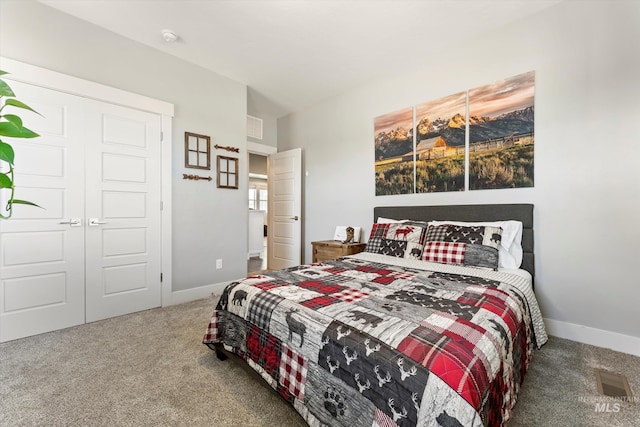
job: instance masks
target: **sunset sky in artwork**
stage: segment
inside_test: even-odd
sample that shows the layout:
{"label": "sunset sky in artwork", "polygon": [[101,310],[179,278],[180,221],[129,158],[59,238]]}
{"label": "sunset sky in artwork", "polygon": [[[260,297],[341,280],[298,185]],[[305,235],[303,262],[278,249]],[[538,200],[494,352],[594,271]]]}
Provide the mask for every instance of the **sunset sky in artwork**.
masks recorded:
{"label": "sunset sky in artwork", "polygon": [[[534,105],[535,71],[522,74],[469,90],[469,116],[497,117],[497,116]],[[447,120],[459,113],[465,115],[466,92],[461,92],[446,97],[420,104],[416,106],[416,117],[418,121],[427,116],[432,121],[439,118]],[[374,119],[374,130],[376,135],[381,132],[386,132],[401,127],[408,130],[413,128],[413,107],[403,109],[379,116]]]}
{"label": "sunset sky in artwork", "polygon": [[469,116],[475,116],[494,117],[530,106],[534,106],[534,97],[535,71],[529,72],[476,88],[469,91]]}
{"label": "sunset sky in artwork", "polygon": [[374,130],[376,135],[381,132],[387,132],[390,130],[402,127],[408,130],[413,129],[413,108],[411,107],[400,110],[377,117],[374,120]]}
{"label": "sunset sky in artwork", "polygon": [[466,92],[462,92],[425,103],[416,106],[416,117],[418,122],[422,119],[426,117],[433,121],[439,118],[446,120],[448,120],[456,114],[460,114],[465,117],[466,111]]}

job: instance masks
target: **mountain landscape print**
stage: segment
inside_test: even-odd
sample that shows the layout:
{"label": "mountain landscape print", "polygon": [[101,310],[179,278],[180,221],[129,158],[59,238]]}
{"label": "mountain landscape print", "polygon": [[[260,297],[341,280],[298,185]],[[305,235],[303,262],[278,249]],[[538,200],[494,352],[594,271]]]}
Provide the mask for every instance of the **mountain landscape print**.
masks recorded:
{"label": "mountain landscape print", "polygon": [[534,105],[535,71],[508,78],[494,83],[473,89],[469,91],[469,190],[529,187],[534,187]]}
{"label": "mountain landscape print", "polygon": [[416,106],[416,143],[415,156],[416,178],[416,193],[456,191],[463,191],[465,183],[465,144],[466,122],[466,92],[461,92]]}
{"label": "mountain landscape print", "polygon": [[375,150],[375,180],[376,196],[381,195],[408,194],[414,193],[414,169],[413,148],[414,144],[413,131],[413,107],[404,109],[374,118]]}

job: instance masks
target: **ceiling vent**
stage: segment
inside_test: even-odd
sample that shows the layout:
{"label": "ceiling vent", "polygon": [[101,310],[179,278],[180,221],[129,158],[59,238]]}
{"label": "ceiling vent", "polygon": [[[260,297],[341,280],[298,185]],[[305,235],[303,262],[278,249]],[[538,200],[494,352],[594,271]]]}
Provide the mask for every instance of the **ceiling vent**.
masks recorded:
{"label": "ceiling vent", "polygon": [[253,138],[263,140],[263,120],[259,118],[247,115],[247,136]]}

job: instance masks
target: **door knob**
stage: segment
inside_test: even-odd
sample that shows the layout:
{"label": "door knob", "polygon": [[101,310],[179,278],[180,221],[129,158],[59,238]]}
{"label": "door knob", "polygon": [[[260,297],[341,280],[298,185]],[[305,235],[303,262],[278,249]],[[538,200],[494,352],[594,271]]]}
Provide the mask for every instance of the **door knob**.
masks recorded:
{"label": "door knob", "polygon": [[97,218],[89,218],[89,226],[98,226],[103,224],[107,224],[107,222],[103,221],[101,221]]}
{"label": "door knob", "polygon": [[61,221],[60,224],[67,224],[71,226],[72,227],[77,227],[81,226],[82,222],[80,218],[71,218],[67,221]]}
{"label": "door knob", "polygon": [[299,218],[296,214],[296,216],[289,218],[295,220],[296,222]]}

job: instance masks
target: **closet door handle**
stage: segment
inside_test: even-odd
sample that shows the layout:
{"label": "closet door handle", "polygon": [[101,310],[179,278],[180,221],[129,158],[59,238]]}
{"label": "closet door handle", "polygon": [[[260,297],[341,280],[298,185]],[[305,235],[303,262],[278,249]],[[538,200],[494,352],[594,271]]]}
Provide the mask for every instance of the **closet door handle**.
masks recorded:
{"label": "closet door handle", "polygon": [[72,227],[78,227],[82,225],[82,222],[80,218],[71,218],[67,221],[61,221],[60,224],[67,224],[71,226]]}
{"label": "closet door handle", "polygon": [[98,226],[103,224],[107,224],[107,222],[105,221],[101,221],[97,218],[89,218],[89,226]]}
{"label": "closet door handle", "polygon": [[296,214],[296,216],[289,218],[296,221],[300,220],[299,219],[299,218]]}

